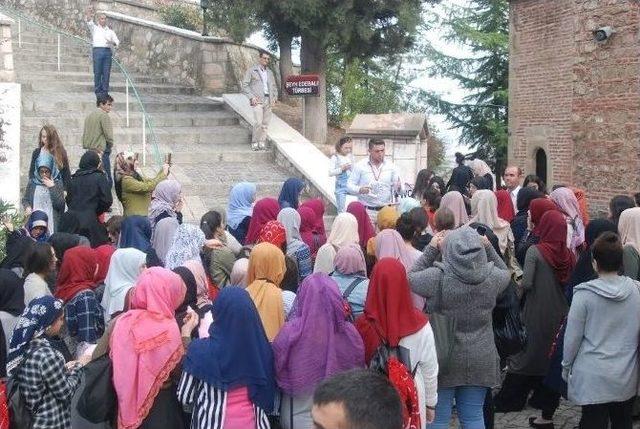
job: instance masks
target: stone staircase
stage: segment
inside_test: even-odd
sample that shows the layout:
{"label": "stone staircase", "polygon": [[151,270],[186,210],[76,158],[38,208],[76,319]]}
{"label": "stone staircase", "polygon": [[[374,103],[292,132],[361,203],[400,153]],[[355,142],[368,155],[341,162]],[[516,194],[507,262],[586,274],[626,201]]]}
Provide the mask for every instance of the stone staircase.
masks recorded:
{"label": "stone staircase", "polygon": [[[229,190],[236,182],[245,180],[257,183],[259,197],[278,194],[282,183],[291,174],[275,164],[274,152],[253,152],[250,148],[250,126],[222,101],[196,95],[196,88],[145,74],[130,72],[145,109],[150,116],[157,144],[154,145],[148,128],[145,175],[156,175],[164,153],[172,153],[172,176],[182,183],[186,204],[186,218],[192,221],[197,220],[208,208],[226,206]],[[13,47],[17,81],[22,84],[21,181],[24,188],[31,153],[37,142],[37,136],[42,125],[49,123],[56,127],[69,155],[72,172],[76,169],[83,151],[81,147],[82,130],[85,116],[96,108],[90,54],[90,48],[63,37],[61,53],[61,70],[58,72],[56,34],[28,26],[23,23],[21,48],[14,36]],[[113,64],[109,93],[116,100],[111,115],[114,126],[115,152],[123,150],[142,152],[142,113],[131,88],[129,94],[129,127],[126,123],[126,81],[122,72]],[[119,212],[118,204],[114,204],[114,211]]]}

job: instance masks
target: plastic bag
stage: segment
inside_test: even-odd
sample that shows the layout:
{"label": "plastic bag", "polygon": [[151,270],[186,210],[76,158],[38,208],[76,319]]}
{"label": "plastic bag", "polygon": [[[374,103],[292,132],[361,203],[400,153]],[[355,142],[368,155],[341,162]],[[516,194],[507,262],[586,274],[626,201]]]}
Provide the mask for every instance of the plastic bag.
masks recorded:
{"label": "plastic bag", "polygon": [[516,291],[516,283],[512,280],[503,293],[498,298],[497,304],[493,311],[493,322],[494,338],[497,350],[502,359],[520,352],[525,348],[527,339],[526,329],[521,319],[520,312],[520,303]]}

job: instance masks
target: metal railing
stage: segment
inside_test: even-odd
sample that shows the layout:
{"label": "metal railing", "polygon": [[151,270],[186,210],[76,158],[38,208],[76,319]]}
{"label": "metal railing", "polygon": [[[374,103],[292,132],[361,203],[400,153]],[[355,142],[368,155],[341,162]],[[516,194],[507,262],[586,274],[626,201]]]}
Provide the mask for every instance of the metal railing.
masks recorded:
{"label": "metal railing", "polygon": [[[130,115],[131,117],[130,97],[133,93],[133,102],[139,109],[142,117],[140,130],[142,162],[146,166],[147,143],[150,143],[155,162],[159,167],[163,162],[163,158],[158,147],[158,143],[151,117],[147,112],[138,90],[125,66],[114,56],[112,62],[125,79],[125,123],[127,128],[131,127]],[[13,19],[17,22],[17,40],[19,49],[23,48],[23,35],[28,33],[27,26],[33,26],[48,33],[56,35],[56,61],[57,71],[62,71],[64,67],[63,60],[63,47],[81,46],[90,49],[92,45],[89,40],[62,31],[48,24],[39,22],[8,6],[0,5],[0,11]],[[128,143],[130,151],[138,152],[132,148],[132,144]],[[71,42],[68,46],[63,42]]]}

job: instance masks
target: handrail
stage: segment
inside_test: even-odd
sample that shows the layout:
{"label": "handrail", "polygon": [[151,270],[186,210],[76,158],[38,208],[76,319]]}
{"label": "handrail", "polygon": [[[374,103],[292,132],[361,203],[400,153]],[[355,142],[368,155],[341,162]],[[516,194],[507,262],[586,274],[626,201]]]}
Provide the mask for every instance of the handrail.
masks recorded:
{"label": "handrail", "polygon": [[[134,98],[141,109],[142,119],[142,124],[143,164],[146,164],[146,133],[148,129],[152,146],[152,151],[157,165],[161,166],[163,162],[158,146],[155,130],[150,116],[146,110],[137,88],[125,66],[114,57],[112,60],[125,78],[126,85],[127,121],[127,127],[129,126],[128,121],[128,114],[129,110],[128,103],[128,99],[129,85],[133,91]],[[21,36],[24,31],[21,20],[34,25],[49,32],[57,34],[59,41],[61,35],[75,43],[90,47],[91,45],[90,41],[76,35],[65,32],[47,24],[43,24],[32,18],[6,5],[0,5],[0,11],[18,20],[19,31],[18,37],[21,42]],[[58,69],[60,69],[60,41],[58,43]]]}

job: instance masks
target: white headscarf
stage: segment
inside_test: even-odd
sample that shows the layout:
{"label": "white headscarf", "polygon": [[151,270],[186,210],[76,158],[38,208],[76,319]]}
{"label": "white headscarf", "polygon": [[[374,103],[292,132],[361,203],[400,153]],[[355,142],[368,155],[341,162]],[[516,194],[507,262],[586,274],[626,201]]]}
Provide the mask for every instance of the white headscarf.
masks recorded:
{"label": "white headscarf", "polygon": [[181,265],[188,260],[200,258],[200,253],[206,240],[203,231],[197,226],[185,223],[179,226],[177,230],[172,244],[167,254],[164,267],[171,270]]}
{"label": "white headscarf", "polygon": [[358,224],[356,218],[350,213],[345,212],[339,214],[335,219],[326,243],[319,248],[316,258],[314,269],[314,273],[321,272],[329,274],[334,270],[334,261],[337,251],[343,246],[354,243],[359,245],[359,241]]}
{"label": "white headscarf", "polygon": [[104,310],[105,324],[109,321],[112,314],[124,310],[125,297],[128,292],[134,285],[141,271],[141,267],[146,263],[146,254],[138,249],[132,248],[120,248],[113,253],[105,281],[105,288],[101,304]]}
{"label": "white headscarf", "polygon": [[490,227],[498,239],[500,249],[503,254],[507,248],[509,240],[514,241],[513,234],[511,230],[510,223],[500,218],[497,211],[497,198],[493,192],[489,190],[478,190],[473,195],[471,199],[471,205],[472,217],[468,223],[478,222]]}

